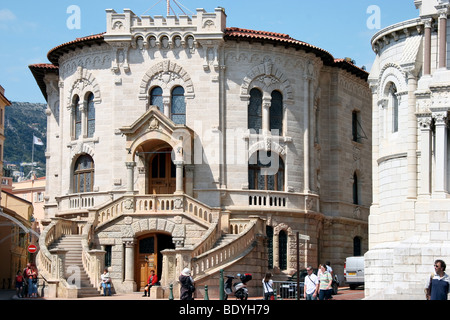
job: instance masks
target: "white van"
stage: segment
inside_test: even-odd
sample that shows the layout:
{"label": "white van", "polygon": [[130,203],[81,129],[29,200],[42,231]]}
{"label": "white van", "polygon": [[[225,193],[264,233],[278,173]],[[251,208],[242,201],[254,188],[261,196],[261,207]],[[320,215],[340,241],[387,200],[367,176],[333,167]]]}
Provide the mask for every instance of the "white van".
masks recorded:
{"label": "white van", "polygon": [[347,257],[344,267],[344,276],[347,283],[353,291],[356,287],[360,285],[364,285],[364,256],[359,256],[357,257]]}

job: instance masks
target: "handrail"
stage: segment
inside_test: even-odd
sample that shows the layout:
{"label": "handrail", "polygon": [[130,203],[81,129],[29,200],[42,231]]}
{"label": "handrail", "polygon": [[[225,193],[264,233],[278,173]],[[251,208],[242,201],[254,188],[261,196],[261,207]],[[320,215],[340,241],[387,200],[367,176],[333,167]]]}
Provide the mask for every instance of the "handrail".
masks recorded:
{"label": "handrail", "polygon": [[49,225],[44,229],[39,238],[39,243],[40,249],[37,258],[38,269],[43,278],[58,279],[63,286],[68,287],[68,283],[65,279],[64,268],[63,262],[57,254],[52,254],[48,249],[50,245],[59,239],[64,235],[68,235],[79,234],[83,229],[85,221],[73,221],[60,218],[53,218]]}
{"label": "handrail", "polygon": [[191,260],[193,265],[193,276],[199,276],[206,273],[211,270],[238,257],[243,252],[254,242],[256,238],[257,220],[253,220],[248,226],[246,230],[241,235],[241,236],[228,243],[212,249],[198,256],[193,255]]}
{"label": "handrail", "polygon": [[92,239],[95,221],[89,221],[84,229],[81,242],[82,244],[82,263],[85,270],[88,275],[91,285],[95,287],[100,283],[100,275],[104,267],[104,257],[105,251],[99,250],[89,250]]}
{"label": "handrail", "polygon": [[98,226],[103,225],[126,213],[137,214],[171,213],[176,212],[183,212],[209,226],[219,219],[216,210],[187,195],[125,195],[96,210],[98,217]]}

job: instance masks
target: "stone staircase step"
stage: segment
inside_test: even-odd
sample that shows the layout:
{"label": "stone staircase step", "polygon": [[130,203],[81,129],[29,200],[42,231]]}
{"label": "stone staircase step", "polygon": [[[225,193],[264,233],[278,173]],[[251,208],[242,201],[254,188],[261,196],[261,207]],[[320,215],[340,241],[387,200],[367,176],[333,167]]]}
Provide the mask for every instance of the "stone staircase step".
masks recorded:
{"label": "stone staircase step", "polygon": [[[65,262],[66,266],[77,267],[79,268],[79,283],[78,294],[77,292],[79,298],[88,297],[98,296],[101,294],[99,288],[94,287],[91,283],[88,275],[83,266],[82,259],[82,245],[81,243],[82,239],[82,235],[65,235],[53,243],[49,248],[49,250],[54,249],[58,249],[67,250],[65,258]],[[66,278],[73,276],[73,273],[67,273]]]}

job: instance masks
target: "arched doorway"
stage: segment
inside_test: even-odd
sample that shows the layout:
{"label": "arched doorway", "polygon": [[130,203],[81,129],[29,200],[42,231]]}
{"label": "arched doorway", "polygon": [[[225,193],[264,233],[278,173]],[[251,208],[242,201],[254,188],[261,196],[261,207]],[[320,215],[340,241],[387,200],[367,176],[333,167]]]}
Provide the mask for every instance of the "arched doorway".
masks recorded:
{"label": "arched doorway", "polygon": [[151,271],[154,270],[159,280],[161,280],[162,268],[162,256],[161,251],[168,249],[175,249],[175,246],[172,241],[172,237],[169,234],[155,233],[143,235],[137,239],[137,247],[135,261],[136,261],[135,268],[135,279],[138,291],[143,290],[146,284]]}
{"label": "arched doorway", "polygon": [[158,150],[152,153],[149,160],[149,190],[150,194],[173,194],[176,189],[176,168],[171,158],[171,149],[166,148]]}

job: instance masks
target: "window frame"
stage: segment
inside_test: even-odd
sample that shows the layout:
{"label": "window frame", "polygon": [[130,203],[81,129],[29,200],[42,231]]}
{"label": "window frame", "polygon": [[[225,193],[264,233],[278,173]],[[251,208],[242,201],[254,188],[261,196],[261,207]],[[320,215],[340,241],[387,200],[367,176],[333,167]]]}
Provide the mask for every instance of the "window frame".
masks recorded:
{"label": "window frame", "polygon": [[[185,95],[185,91],[184,87],[180,86],[175,86],[171,91],[171,100],[170,117],[172,121],[176,124],[180,124],[184,125],[186,124],[186,106]],[[182,107],[184,112],[182,113],[175,113],[174,111],[176,98],[180,98],[180,102],[182,98],[183,105]],[[179,121],[174,120],[174,117],[177,117],[180,116],[184,117],[184,121],[181,123],[179,123]],[[182,93],[176,93],[176,89],[177,91],[178,89],[182,89]]]}
{"label": "window frame", "polygon": [[[251,159],[256,155],[257,159],[256,163],[249,163],[252,161],[249,161],[248,168],[248,180],[249,190],[272,191],[285,192],[285,167],[283,159],[277,154],[279,163],[277,173],[274,175],[261,175],[261,171],[265,169],[270,168],[270,165],[265,165],[261,164],[259,156],[260,150],[252,155]],[[269,189],[269,176],[273,176],[274,189]],[[263,177],[264,181],[264,189],[260,189],[259,177]],[[268,157],[271,157],[272,155],[271,151],[268,152]],[[281,179],[282,180],[280,183],[280,174],[282,174]],[[253,183],[251,183],[251,178],[253,179]]]}
{"label": "window frame", "polygon": [[[86,154],[82,154],[76,159],[72,173],[73,178],[72,185],[73,189],[73,193],[86,193],[93,192],[95,172],[95,163],[93,159],[90,155]],[[85,157],[89,160],[90,166],[89,168],[79,168],[80,164]],[[86,181],[87,181],[86,177],[90,175],[90,188],[88,191],[86,188]],[[84,177],[83,182],[83,190],[81,189],[81,185],[80,181],[82,176]]]}
{"label": "window frame", "polygon": [[[263,100],[263,93],[260,89],[256,88],[252,88],[250,91],[250,97],[247,112],[247,117],[248,119],[247,124],[247,128],[250,130],[255,130],[256,133],[258,133],[262,130],[263,126],[263,112],[262,108]],[[256,104],[255,109],[258,110],[259,108],[259,113],[255,114],[251,114],[250,112],[253,106],[253,104]],[[255,122],[258,118],[259,119],[259,123],[251,123],[252,119],[256,119],[254,120]],[[256,91],[257,92],[258,92],[259,97],[255,96]],[[253,124],[257,124],[260,126],[258,127],[257,127]]]}

